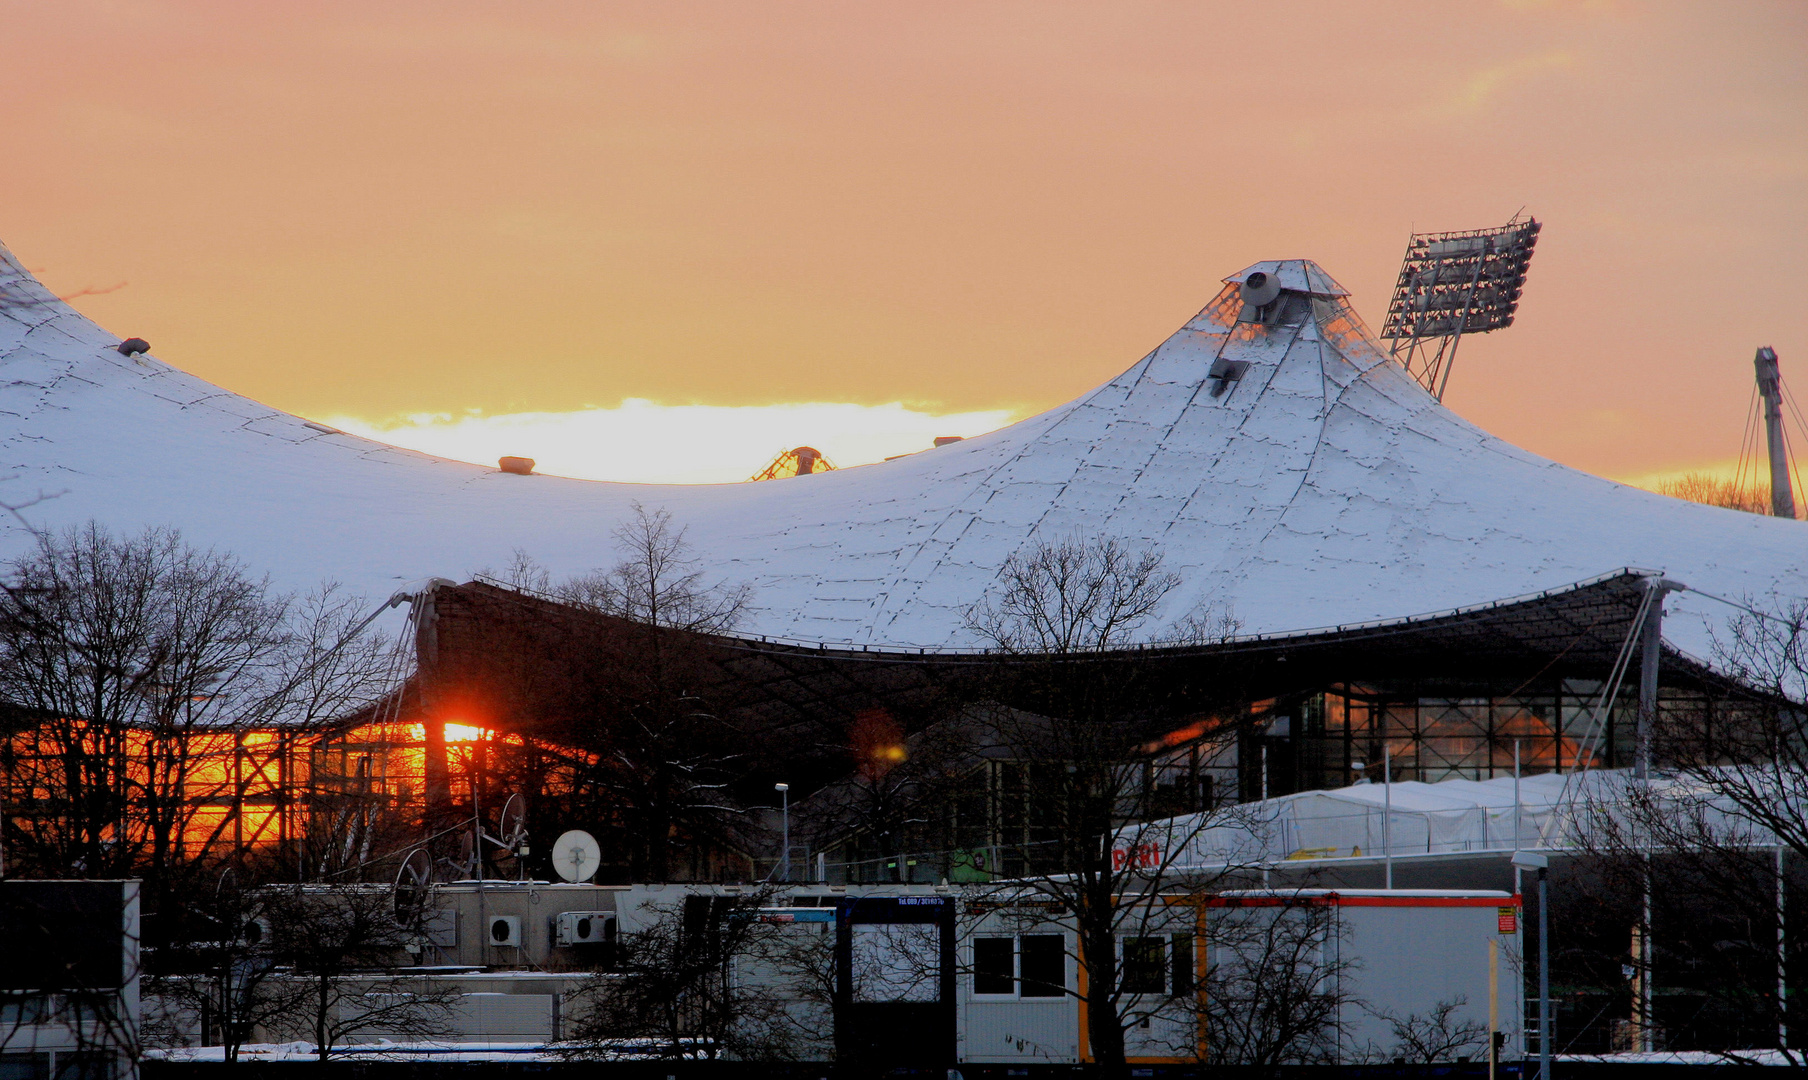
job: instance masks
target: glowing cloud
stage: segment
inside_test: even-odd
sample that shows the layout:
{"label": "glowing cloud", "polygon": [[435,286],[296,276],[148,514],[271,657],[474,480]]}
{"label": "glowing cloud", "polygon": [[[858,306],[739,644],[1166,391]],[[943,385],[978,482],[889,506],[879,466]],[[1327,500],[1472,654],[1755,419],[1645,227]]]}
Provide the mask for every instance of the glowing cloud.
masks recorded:
{"label": "glowing cloud", "polygon": [[758,406],[665,405],[642,399],[627,399],[614,408],[484,415],[425,414],[381,423],[339,415],[326,421],[348,432],[430,454],[493,466],[502,455],[534,458],[538,472],[590,479],[655,483],[708,483],[744,481],[781,451],[802,445],[814,446],[839,467],[868,463],[929,448],[937,436],[972,436],[1004,426],[1016,417],[1008,409],[945,414],[916,410],[897,402],[875,406],[840,403],[804,403]]}

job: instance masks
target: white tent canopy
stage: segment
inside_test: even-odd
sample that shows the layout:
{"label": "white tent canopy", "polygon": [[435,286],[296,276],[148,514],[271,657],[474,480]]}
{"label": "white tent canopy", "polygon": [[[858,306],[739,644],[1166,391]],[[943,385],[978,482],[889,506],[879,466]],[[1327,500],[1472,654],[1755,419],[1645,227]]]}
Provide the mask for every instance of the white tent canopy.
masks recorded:
{"label": "white tent canopy", "polygon": [[[1222,811],[1184,816],[1123,830],[1118,843],[1157,844],[1175,870],[1247,866],[1307,860],[1445,855],[1475,852],[1573,848],[1603,820],[1626,822],[1623,812],[1629,786],[1636,783],[1629,770],[1594,770],[1576,773],[1435,782],[1364,783],[1336,789],[1309,791],[1246,804]],[[1706,805],[1707,819],[1722,836],[1760,845],[1777,842],[1772,834],[1746,820],[1730,800],[1701,784],[1699,777],[1684,775],[1654,778],[1656,800],[1679,808]],[[1800,777],[1786,778],[1783,787],[1798,792],[1808,788]],[[1775,786],[1759,781],[1751,789],[1765,793]]]}
{"label": "white tent canopy", "polygon": [[[647,486],[513,475],[384,446],[302,421],[206,383],[149,356],[122,357],[113,336],[56,299],[0,248],[0,452],[8,501],[55,493],[25,513],[47,528],[97,519],[117,530],[174,524],[195,542],[229,549],[294,588],[331,578],[381,598],[408,581],[505,566],[519,548],[560,576],[614,563],[611,533],[639,504],[672,512],[711,574],[754,587],[754,609],[744,632],[832,643],[959,647],[974,644],[961,616],[992,585],[1005,558],[1041,539],[1101,534],[1160,551],[1184,579],[1151,639],[1203,605],[1238,618],[1249,633],[1276,633],[1440,611],[1556,588],[1626,566],[1653,568],[1706,592],[1768,604],[1808,593],[1808,533],[1801,524],[1679,502],[1583,474],[1505,444],[1444,408],[1377,349],[1331,277],[1304,259],[1258,264],[1308,298],[1309,318],[1271,327],[1236,323],[1235,283],[1140,362],[1082,398],[998,432],[882,464],[754,485]],[[1706,657],[1733,610],[1688,592],[1672,599],[1666,636],[1681,649]],[[1247,362],[1240,380],[1222,388],[1209,375],[1217,359]],[[0,556],[31,542],[14,526],[0,541]]]}

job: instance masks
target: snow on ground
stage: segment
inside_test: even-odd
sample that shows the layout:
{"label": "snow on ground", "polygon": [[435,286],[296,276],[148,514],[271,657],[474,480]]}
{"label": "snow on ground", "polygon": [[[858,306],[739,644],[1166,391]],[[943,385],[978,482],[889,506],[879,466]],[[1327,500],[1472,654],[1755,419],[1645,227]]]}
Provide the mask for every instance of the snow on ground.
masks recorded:
{"label": "snow on ground", "polygon": [[1716,1065],[1788,1066],[1800,1067],[1803,1061],[1802,1051],[1787,1053],[1773,1049],[1749,1049],[1720,1052],[1700,1051],[1684,1051],[1632,1052],[1597,1055],[1554,1055],[1553,1062],[1641,1065],[1671,1064],[1676,1065],[1711,1066]]}
{"label": "snow on ground", "polygon": [[[832,643],[971,646],[961,618],[1010,554],[1042,538],[1103,534],[1161,550],[1185,580],[1164,615],[1172,623],[1204,604],[1240,619],[1247,633],[1272,633],[1425,613],[1552,589],[1627,566],[1656,569],[1704,591],[1773,606],[1808,594],[1808,526],[1676,501],[1571,470],[1500,441],[1442,407],[1341,317],[1328,275],[1296,260],[1287,271],[1324,293],[1319,317],[1293,327],[1233,329],[1215,303],[1121,375],[1075,401],[991,434],[880,464],[764,484],[640,485],[512,475],[386,446],[280,413],[148,357],[121,357],[117,338],[59,302],[0,248],[0,471],[6,500],[55,495],[25,511],[34,523],[55,528],[96,518],[119,530],[175,524],[193,541],[229,549],[293,588],[333,579],[380,599],[405,582],[506,566],[519,548],[562,576],[613,563],[612,531],[640,505],[671,510],[713,573],[756,588],[748,632]],[[1734,610],[1687,592],[1672,599],[1666,637],[1705,658]],[[1244,378],[1218,397],[1207,374],[1217,357],[1249,362]],[[23,529],[8,525],[0,556],[30,542]]]}
{"label": "snow on ground", "polygon": [[[569,1060],[560,1044],[539,1042],[398,1042],[380,1039],[371,1042],[334,1046],[329,1061],[411,1060],[473,1062]],[[238,1060],[249,1062],[317,1060],[317,1044],[298,1041],[272,1044],[252,1043],[241,1046]],[[585,1048],[583,1061],[642,1060],[663,1054],[667,1044],[652,1039],[625,1039],[608,1048]],[[178,1062],[224,1062],[225,1047],[206,1046],[146,1050],[142,1060]]]}

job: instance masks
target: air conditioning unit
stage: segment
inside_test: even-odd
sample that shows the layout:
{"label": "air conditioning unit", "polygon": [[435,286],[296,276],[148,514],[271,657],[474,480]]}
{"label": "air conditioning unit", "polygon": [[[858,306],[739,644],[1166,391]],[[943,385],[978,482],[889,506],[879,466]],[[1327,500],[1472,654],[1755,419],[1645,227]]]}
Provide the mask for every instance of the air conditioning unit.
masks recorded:
{"label": "air conditioning unit", "polygon": [[273,927],[271,920],[267,917],[259,915],[247,919],[241,928],[239,941],[241,945],[251,948],[269,947],[272,943]]}
{"label": "air conditioning unit", "polygon": [[609,943],[614,940],[615,913],[594,911],[568,911],[559,913],[555,919],[555,940],[558,945],[565,946]]}
{"label": "air conditioning unit", "polygon": [[520,917],[509,915],[490,916],[487,923],[488,929],[488,943],[493,946],[504,946],[520,948],[521,944]]}

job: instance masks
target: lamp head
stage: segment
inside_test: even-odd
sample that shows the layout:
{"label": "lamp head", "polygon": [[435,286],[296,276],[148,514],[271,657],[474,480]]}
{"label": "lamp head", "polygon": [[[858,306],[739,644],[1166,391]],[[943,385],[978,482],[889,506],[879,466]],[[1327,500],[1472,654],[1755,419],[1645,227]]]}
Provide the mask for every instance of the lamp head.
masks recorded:
{"label": "lamp head", "polygon": [[1523,870],[1541,870],[1547,868],[1549,864],[1548,857],[1539,853],[1526,851],[1515,851],[1511,858],[1512,865]]}
{"label": "lamp head", "polygon": [[782,783],[775,783],[774,790],[780,792],[788,792],[789,784],[780,782]]}

